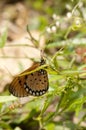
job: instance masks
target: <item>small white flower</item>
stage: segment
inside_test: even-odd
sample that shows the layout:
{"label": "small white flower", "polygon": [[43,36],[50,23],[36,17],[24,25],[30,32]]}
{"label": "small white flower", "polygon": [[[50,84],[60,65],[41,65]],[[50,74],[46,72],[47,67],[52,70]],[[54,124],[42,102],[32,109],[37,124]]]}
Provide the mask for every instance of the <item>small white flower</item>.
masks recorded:
{"label": "small white flower", "polygon": [[51,28],[52,32],[56,32],[56,28],[57,30],[56,26],[52,26]]}
{"label": "small white flower", "polygon": [[58,28],[60,24],[59,21],[56,21],[56,25]]}
{"label": "small white flower", "polygon": [[48,33],[51,33],[51,28],[49,27],[47,27],[46,30]]}
{"label": "small white flower", "polygon": [[81,24],[80,20],[76,20],[76,24],[77,26]]}
{"label": "small white flower", "polygon": [[55,21],[57,19],[57,15],[55,14],[54,13],[52,17]]}
{"label": "small white flower", "polygon": [[68,12],[67,15],[68,18],[71,18],[72,15],[71,12]]}

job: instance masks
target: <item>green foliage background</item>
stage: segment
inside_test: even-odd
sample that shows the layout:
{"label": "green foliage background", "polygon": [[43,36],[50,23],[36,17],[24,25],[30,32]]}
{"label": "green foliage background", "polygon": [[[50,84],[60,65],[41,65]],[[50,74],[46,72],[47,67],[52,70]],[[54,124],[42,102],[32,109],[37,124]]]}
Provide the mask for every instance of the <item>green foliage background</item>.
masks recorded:
{"label": "green foliage background", "polygon": [[[8,96],[6,96],[6,92],[8,95],[7,89],[2,95],[4,96],[0,96],[0,130],[29,130],[27,129],[34,130],[86,130],[86,63],[84,60],[78,61],[77,58],[78,54],[76,53],[76,49],[78,48],[82,48],[82,52],[86,45],[86,24],[85,22],[86,18],[85,14],[86,10],[86,4],[85,0],[81,1],[75,0],[77,1],[71,0],[72,1],[66,0],[54,0],[46,1],[42,0],[38,0],[32,1],[24,0],[25,4],[37,12],[40,12],[38,16],[35,17],[35,23],[31,23],[33,28],[29,28],[32,29],[36,29],[41,31],[43,36],[45,36],[46,41],[45,50],[46,60],[48,65],[47,70],[49,77],[49,90],[45,95],[31,99],[28,103],[24,104],[20,109],[20,107],[16,108],[15,109],[10,111],[8,106],[13,101],[17,101],[18,99],[14,97]],[[7,29],[0,38],[0,46],[1,50],[5,45],[7,36]],[[66,17],[68,12],[72,13],[71,18]],[[56,16],[56,20],[52,18],[53,14],[57,15]],[[47,32],[46,30],[47,26],[51,31],[52,32]],[[60,24],[57,28],[56,26],[56,24],[57,20]],[[56,27],[56,29],[53,33],[52,28],[53,26]],[[86,54],[86,51],[83,55],[84,59]],[[37,41],[36,47],[40,46],[39,45]]]}

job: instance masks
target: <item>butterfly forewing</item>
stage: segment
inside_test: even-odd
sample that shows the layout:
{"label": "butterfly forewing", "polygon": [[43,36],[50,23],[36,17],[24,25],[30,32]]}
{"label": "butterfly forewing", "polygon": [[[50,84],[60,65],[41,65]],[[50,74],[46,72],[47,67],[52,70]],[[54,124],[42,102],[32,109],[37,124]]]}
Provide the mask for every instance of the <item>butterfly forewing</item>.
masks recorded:
{"label": "butterfly forewing", "polygon": [[43,95],[48,89],[49,84],[48,82],[48,78],[47,71],[43,69],[41,69],[32,73],[26,75],[26,74],[25,73],[29,72],[37,68],[41,65],[45,64],[45,61],[44,63],[43,58],[40,63],[36,63],[31,67],[22,73],[20,74],[25,74],[25,75],[15,77],[11,84],[10,85],[9,90],[14,96],[21,97],[25,97],[29,95],[38,96]]}

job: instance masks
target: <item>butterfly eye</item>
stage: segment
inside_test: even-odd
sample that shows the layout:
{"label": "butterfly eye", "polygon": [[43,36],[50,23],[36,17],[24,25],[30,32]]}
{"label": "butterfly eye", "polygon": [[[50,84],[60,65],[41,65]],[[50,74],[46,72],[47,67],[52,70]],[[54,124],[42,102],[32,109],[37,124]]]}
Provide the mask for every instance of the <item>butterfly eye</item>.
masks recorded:
{"label": "butterfly eye", "polygon": [[[48,75],[46,70],[42,69],[41,69],[37,71],[35,71],[32,73],[18,77],[18,76],[15,78],[14,79],[10,85],[9,88],[10,93],[11,93],[15,96],[20,97],[24,97],[30,95],[36,96],[40,96],[46,93],[49,87],[48,79]],[[34,65],[33,65],[28,69],[21,73],[22,74],[27,73],[25,72],[29,72],[39,67],[40,66],[45,64],[45,60],[42,58],[41,57],[41,62],[39,63],[34,63]]]}

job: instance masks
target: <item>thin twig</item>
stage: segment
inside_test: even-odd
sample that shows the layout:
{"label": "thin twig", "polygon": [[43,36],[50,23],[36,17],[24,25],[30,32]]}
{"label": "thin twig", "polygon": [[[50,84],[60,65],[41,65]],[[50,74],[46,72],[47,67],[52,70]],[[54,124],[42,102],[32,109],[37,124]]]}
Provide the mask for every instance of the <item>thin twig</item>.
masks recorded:
{"label": "thin twig", "polygon": [[30,37],[30,39],[37,49],[38,46],[38,42],[39,43],[32,35],[30,31],[28,25],[27,27],[27,31]]}
{"label": "thin twig", "polygon": [[3,59],[8,58],[6,59],[11,58],[17,59],[15,58],[19,59],[17,58],[27,59],[31,59],[33,58],[25,57],[19,57],[7,56],[0,56],[0,58],[5,58]]}

